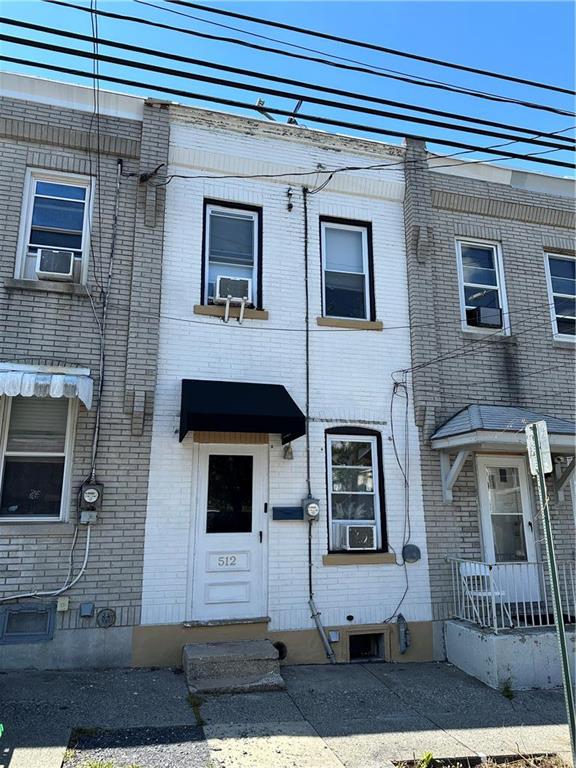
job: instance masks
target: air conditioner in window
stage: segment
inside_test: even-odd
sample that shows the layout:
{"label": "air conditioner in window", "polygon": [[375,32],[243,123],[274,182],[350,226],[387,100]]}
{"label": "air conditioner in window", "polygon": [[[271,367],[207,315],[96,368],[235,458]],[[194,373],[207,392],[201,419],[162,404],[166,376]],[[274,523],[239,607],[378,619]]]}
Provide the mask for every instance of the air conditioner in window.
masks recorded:
{"label": "air conditioner in window", "polygon": [[345,548],[348,550],[363,550],[370,549],[375,550],[377,546],[376,526],[372,524],[365,524],[359,525],[355,524],[346,526],[346,537]]}
{"label": "air conditioner in window", "polygon": [[502,328],[502,311],[500,308],[486,307],[477,307],[475,308],[466,310],[467,324],[470,326],[492,328]]}
{"label": "air conditioner in window", "polygon": [[36,262],[36,274],[39,279],[69,281],[73,279],[74,261],[74,255],[73,251],[48,249],[43,248],[38,250]]}
{"label": "air conditioner in window", "polygon": [[252,304],[252,280],[248,278],[241,278],[225,276],[218,276],[216,279],[215,294],[214,299],[215,303],[225,304],[229,301],[230,304],[243,304],[248,305]]}

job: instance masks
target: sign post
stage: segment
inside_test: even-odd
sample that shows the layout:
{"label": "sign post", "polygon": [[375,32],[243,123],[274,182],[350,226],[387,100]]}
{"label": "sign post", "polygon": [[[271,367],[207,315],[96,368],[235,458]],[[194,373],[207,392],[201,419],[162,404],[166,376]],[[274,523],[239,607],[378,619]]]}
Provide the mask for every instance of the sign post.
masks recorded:
{"label": "sign post", "polygon": [[576,767],[576,725],[574,691],[572,684],[563,615],[555,550],[550,519],[549,502],[545,480],[545,474],[551,472],[553,468],[546,422],[540,421],[527,425],[525,429],[531,474],[536,478],[539,500],[543,521],[545,543],[549,569],[550,586],[553,599],[554,618],[559,646],[565,697],[573,760]]}

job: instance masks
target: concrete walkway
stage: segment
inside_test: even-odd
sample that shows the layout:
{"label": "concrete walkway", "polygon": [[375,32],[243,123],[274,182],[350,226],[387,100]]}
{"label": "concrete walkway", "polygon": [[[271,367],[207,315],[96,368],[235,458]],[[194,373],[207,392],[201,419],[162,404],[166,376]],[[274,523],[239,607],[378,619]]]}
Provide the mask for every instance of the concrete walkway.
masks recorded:
{"label": "concrete walkway", "polygon": [[419,758],[428,751],[438,758],[554,752],[568,759],[570,746],[561,691],[534,691],[518,693],[510,700],[446,664],[365,664],[361,665],[286,667],[281,670],[287,684],[287,691],[210,697],[193,707],[189,701],[183,676],[169,670],[114,670],[90,672],[33,672],[0,674],[0,719],[6,730],[0,742],[0,768],[60,768],[73,729],[81,728],[75,751],[67,754],[66,768],[79,768],[89,762],[111,763],[116,768],[132,765],[144,768],[238,768],[382,768],[391,761]]}

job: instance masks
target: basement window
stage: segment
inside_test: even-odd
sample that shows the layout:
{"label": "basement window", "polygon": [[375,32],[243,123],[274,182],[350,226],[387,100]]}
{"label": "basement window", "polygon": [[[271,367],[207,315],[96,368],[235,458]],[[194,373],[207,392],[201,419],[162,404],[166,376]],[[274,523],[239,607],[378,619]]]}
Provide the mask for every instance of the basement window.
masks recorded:
{"label": "basement window", "polygon": [[13,605],[0,608],[0,644],[9,644],[43,642],[51,640],[54,632],[55,616],[55,603],[40,605]]}
{"label": "basement window", "polygon": [[353,634],[349,635],[349,657],[351,662],[380,661],[384,661],[384,635],[381,633],[364,633],[362,634]]}

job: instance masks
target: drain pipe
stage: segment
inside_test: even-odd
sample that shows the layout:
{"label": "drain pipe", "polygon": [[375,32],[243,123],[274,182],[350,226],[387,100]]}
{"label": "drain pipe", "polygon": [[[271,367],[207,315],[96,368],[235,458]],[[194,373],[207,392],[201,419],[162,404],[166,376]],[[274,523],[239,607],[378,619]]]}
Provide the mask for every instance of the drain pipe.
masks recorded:
{"label": "drain pipe", "polygon": [[315,605],[313,587],[312,536],[312,526],[318,515],[319,509],[317,500],[312,497],[311,488],[310,446],[309,428],[310,406],[310,328],[309,305],[309,281],[308,277],[309,269],[308,246],[309,235],[308,230],[308,188],[303,187],[304,239],[304,268],[305,290],[305,324],[306,328],[305,341],[306,389],[306,477],[308,497],[303,502],[305,516],[308,520],[308,585],[309,597],[308,602],[311,612],[311,617],[315,623],[327,656],[332,664],[336,664],[336,658],[333,650],[320,619],[320,613]]}

